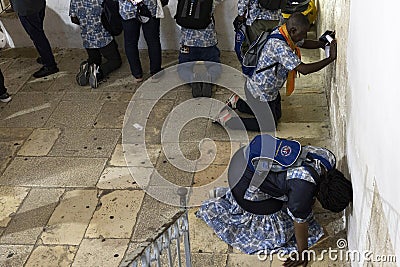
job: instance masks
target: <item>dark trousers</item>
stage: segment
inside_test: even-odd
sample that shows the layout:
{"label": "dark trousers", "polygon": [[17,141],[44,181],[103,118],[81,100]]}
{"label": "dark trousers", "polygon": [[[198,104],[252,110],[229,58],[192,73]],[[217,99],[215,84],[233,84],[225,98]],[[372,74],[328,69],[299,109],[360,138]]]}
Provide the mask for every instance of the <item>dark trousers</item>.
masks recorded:
{"label": "dark trousers", "polygon": [[138,45],[140,34],[140,28],[142,27],[144,37],[148,47],[148,51],[150,63],[150,74],[155,74],[161,70],[161,63],[162,57],[161,53],[160,32],[160,19],[151,17],[148,22],[144,23],[139,22],[137,19],[123,20],[124,39],[125,45],[125,51],[130,67],[132,75],[136,78],[140,78],[143,76],[143,72],[139,55]]}
{"label": "dark trousers", "polygon": [[0,95],[2,95],[6,93],[7,91],[7,89],[5,87],[5,83],[3,74],[0,68]]}
{"label": "dark trousers", "polygon": [[[100,74],[98,77],[99,81],[108,75],[108,74],[117,69],[121,66],[122,62],[117,43],[113,39],[107,46],[100,48],[88,48],[86,49],[88,56],[88,61],[89,65],[94,64],[101,67],[99,69]],[[103,57],[107,60],[103,64],[102,58]]]}
{"label": "dark trousers", "polygon": [[[281,97],[279,93],[276,99],[267,103],[259,100],[254,98],[249,91],[245,87],[245,93],[247,100],[247,102],[241,99],[238,101],[237,106],[238,111],[256,116],[251,118],[234,117],[226,123],[227,127],[234,129],[241,129],[241,124],[242,122],[246,130],[252,131],[265,132],[269,132],[275,130],[274,127],[276,127],[281,116]],[[270,113],[266,107],[266,103],[269,107]]]}
{"label": "dark trousers", "polygon": [[[220,51],[216,45],[209,47],[192,47],[182,46],[179,55],[179,64],[184,63],[188,64],[178,65],[178,73],[181,79],[187,82],[191,82],[193,78],[195,62],[198,61],[205,61],[205,66],[207,70],[207,74],[201,73],[196,73],[201,76],[196,78],[196,80],[202,79],[203,80],[205,79],[212,82],[216,81],[220,75],[222,69],[220,64]],[[210,63],[214,61],[216,63]],[[193,63],[186,63],[191,62]]]}
{"label": "dark trousers", "polygon": [[42,60],[44,66],[49,68],[53,68],[57,66],[52,51],[50,44],[47,38],[43,29],[43,23],[45,15],[45,7],[39,12],[31,15],[25,16],[19,16],[22,25],[25,30],[30,37]]}

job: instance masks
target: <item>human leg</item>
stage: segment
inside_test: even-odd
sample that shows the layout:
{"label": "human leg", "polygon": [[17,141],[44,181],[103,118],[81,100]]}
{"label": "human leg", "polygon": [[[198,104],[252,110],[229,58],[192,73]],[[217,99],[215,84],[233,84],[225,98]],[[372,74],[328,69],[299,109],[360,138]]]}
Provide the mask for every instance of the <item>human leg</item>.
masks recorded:
{"label": "human leg", "polygon": [[125,51],[130,67],[131,72],[133,76],[137,79],[141,79],[143,76],[143,72],[139,55],[138,44],[139,39],[140,35],[140,29],[141,23],[135,19],[128,20],[122,20],[122,22],[124,33],[124,39]]}
{"label": "human leg", "polygon": [[49,41],[48,40],[43,29],[43,22],[45,14],[45,7],[40,12],[27,16],[19,16],[20,21],[23,27],[27,33],[30,37],[41,58],[43,64],[46,71],[42,71],[41,75],[33,75],[36,77],[38,76],[43,77],[59,71],[58,70],[57,65],[54,58]]}
{"label": "human leg", "polygon": [[162,54],[161,53],[160,30],[160,19],[158,18],[151,17],[147,23],[142,24],[143,33],[148,47],[148,51],[150,62],[150,74],[153,75],[160,71],[161,71]]}
{"label": "human leg", "polygon": [[0,68],[0,101],[6,103],[12,100],[11,99],[10,95],[7,92],[7,90],[5,86],[3,73],[2,72]]}
{"label": "human leg", "polygon": [[121,66],[122,62],[117,43],[116,43],[114,39],[113,41],[108,44],[108,45],[104,47],[99,49],[99,50],[101,54],[106,60],[107,61],[100,65],[100,70],[102,73],[103,77],[106,77],[108,74],[117,69]]}

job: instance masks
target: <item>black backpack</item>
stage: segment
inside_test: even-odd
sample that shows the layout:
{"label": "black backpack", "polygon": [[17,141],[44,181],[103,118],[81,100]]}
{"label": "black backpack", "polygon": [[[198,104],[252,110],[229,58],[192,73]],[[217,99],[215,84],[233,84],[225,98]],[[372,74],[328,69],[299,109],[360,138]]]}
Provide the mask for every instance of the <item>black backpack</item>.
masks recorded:
{"label": "black backpack", "polygon": [[122,19],[119,13],[119,5],[118,1],[112,0],[104,0],[102,4],[103,9],[102,12],[101,17],[101,21],[104,27],[112,36],[116,36],[122,33]]}
{"label": "black backpack", "polygon": [[182,27],[190,29],[206,29],[211,22],[212,18],[213,0],[178,0],[177,9],[176,16],[175,14],[176,23]]}

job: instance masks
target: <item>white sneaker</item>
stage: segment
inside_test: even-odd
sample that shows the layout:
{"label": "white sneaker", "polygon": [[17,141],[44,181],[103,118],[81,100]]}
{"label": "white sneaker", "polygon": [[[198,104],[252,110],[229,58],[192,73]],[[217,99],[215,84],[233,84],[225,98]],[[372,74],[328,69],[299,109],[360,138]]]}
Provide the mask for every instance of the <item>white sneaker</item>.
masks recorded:
{"label": "white sneaker", "polygon": [[89,69],[90,74],[89,79],[89,83],[92,89],[98,88],[98,82],[97,75],[99,72],[99,66],[95,65],[97,64],[92,64]]}

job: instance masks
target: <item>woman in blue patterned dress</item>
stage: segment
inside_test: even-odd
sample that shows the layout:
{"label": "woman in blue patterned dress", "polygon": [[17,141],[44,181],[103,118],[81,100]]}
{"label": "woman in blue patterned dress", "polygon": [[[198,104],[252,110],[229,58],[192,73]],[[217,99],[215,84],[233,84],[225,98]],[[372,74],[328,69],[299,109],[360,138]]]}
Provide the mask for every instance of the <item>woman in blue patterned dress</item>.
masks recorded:
{"label": "woman in blue patterned dress", "polygon": [[[209,225],[224,242],[248,254],[261,253],[269,254],[279,252],[284,254],[299,251],[299,255],[310,246],[316,243],[323,235],[323,230],[313,217],[312,207],[316,198],[321,202],[323,208],[336,212],[344,210],[352,199],[352,185],[335,167],[335,157],[328,149],[310,146],[304,146],[293,164],[288,169],[277,171],[281,167],[275,163],[267,168],[275,171],[263,171],[263,167],[267,161],[263,162],[261,149],[254,146],[256,137],[249,145],[237,151],[230,162],[228,174],[230,189],[221,197],[211,199],[203,202],[197,215]],[[287,260],[285,266],[307,265],[307,258],[300,258],[296,261]]]}

